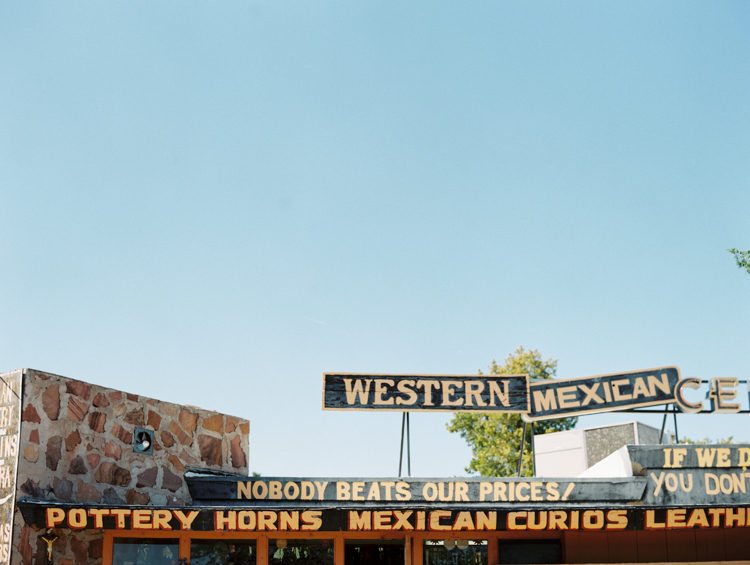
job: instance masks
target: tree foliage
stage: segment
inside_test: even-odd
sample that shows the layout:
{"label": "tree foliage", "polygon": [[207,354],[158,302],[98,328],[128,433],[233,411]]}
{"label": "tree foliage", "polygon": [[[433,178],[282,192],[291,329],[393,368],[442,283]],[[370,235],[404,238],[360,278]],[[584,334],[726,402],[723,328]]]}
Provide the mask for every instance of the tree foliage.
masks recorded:
{"label": "tree foliage", "polygon": [[728,251],[733,254],[738,267],[745,270],[750,274],[750,251],[740,251],[736,248],[728,249]]}
{"label": "tree foliage", "polygon": [[[520,414],[485,413],[461,413],[455,413],[447,427],[450,432],[459,433],[471,447],[473,456],[469,464],[465,469],[468,473],[484,476],[514,476],[517,471],[523,424]],[[526,350],[522,346],[508,356],[503,364],[499,366],[494,359],[489,367],[490,374],[528,374],[530,379],[550,379],[555,377],[558,361],[551,358],[544,360],[538,350]],[[534,423],[535,434],[563,431],[573,428],[578,418],[565,418]],[[524,453],[523,476],[532,476],[531,441],[531,433],[528,429]]]}

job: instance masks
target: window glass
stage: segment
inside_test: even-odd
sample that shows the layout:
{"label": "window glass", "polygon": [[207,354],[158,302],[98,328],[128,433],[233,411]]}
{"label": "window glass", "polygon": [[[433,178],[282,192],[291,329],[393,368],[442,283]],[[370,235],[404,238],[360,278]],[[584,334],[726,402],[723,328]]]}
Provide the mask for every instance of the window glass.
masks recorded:
{"label": "window glass", "polygon": [[114,539],[112,565],[177,565],[179,554],[179,542],[175,539]]}
{"label": "window glass", "polygon": [[256,553],[255,540],[203,540],[195,539],[191,541],[190,565],[254,565],[256,561]]}
{"label": "window glass", "polygon": [[488,565],[487,540],[463,540],[449,539],[447,540],[424,540],[424,565]]}
{"label": "window glass", "polygon": [[345,540],[345,565],[403,565],[404,561],[404,540],[379,540]]}
{"label": "window glass", "polygon": [[560,540],[499,540],[499,563],[514,564],[551,564],[562,563],[562,545]]}
{"label": "window glass", "polygon": [[269,565],[333,565],[334,545],[332,540],[324,540],[310,539],[306,540],[286,539],[269,539]]}

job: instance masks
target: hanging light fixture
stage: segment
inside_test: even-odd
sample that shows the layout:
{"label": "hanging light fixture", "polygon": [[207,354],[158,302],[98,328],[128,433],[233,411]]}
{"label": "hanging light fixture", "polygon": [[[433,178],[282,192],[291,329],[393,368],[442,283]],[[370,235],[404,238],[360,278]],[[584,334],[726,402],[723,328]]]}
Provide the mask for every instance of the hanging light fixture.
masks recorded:
{"label": "hanging light fixture", "polygon": [[463,539],[456,541],[456,545],[459,549],[464,550],[468,549],[469,544],[469,540]]}
{"label": "hanging light fixture", "polygon": [[453,549],[456,545],[456,540],[454,539],[447,539],[443,541],[443,543],[444,547],[449,550]]}
{"label": "hanging light fixture", "polygon": [[278,539],[274,542],[276,543],[276,547],[280,549],[285,549],[287,546],[287,540],[285,539]]}

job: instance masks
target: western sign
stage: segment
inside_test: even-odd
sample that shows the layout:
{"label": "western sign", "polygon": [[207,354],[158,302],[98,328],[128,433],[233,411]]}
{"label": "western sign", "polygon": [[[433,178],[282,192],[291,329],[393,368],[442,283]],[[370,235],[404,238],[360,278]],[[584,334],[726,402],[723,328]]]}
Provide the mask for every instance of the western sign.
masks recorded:
{"label": "western sign", "polygon": [[528,375],[408,375],[324,373],[323,410],[450,411],[503,412],[522,413],[525,420],[532,421],[675,403],[680,376],[678,367],[660,367],[635,372],[619,373],[564,380],[543,380],[529,383]]}
{"label": "western sign", "polygon": [[474,375],[470,376],[422,375],[392,375],[324,373],[323,410],[375,410],[408,411],[414,410],[453,411],[506,412],[524,413],[529,411],[529,384],[527,375]]}

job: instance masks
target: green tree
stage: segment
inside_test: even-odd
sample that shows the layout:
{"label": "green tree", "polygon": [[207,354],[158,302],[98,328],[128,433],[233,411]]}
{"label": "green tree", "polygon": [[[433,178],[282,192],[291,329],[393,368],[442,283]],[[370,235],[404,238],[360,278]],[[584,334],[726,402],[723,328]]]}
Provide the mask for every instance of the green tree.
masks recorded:
{"label": "green tree", "polygon": [[[473,456],[471,461],[465,469],[468,473],[484,476],[514,476],[517,471],[523,424],[520,414],[461,412],[454,414],[453,419],[446,426],[451,433],[459,433],[471,447]],[[526,350],[521,346],[506,358],[504,364],[498,365],[494,359],[489,367],[490,374],[528,374],[530,379],[552,379],[556,374],[558,361],[551,358],[544,360],[538,350]],[[539,434],[562,431],[573,428],[577,422],[577,418],[565,418],[534,423],[534,433]],[[531,454],[531,432],[527,430],[526,445],[524,453],[523,476],[531,476],[533,472]]]}
{"label": "green tree", "polygon": [[739,268],[744,269],[750,274],[750,251],[740,251],[736,248],[728,249],[731,254],[732,253]]}

